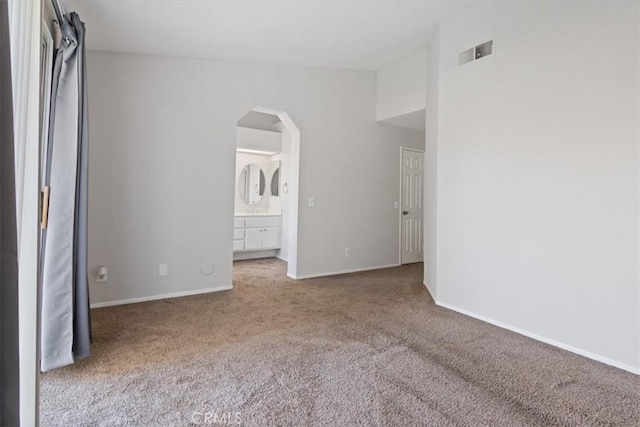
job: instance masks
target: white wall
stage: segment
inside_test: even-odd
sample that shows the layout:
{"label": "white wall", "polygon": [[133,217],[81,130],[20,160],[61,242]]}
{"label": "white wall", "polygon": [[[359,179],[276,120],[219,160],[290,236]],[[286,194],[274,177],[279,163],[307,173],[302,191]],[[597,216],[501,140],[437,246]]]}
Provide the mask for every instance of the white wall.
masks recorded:
{"label": "white wall", "polygon": [[274,132],[258,129],[246,128],[238,126],[237,131],[237,148],[261,151],[277,153],[281,151],[282,141],[282,134],[279,132]]}
{"label": "white wall", "polygon": [[425,109],[427,80],[427,51],[420,51],[408,58],[391,64],[377,71],[376,76],[377,97],[376,106],[376,120],[383,120]]}
{"label": "white wall", "polygon": [[439,88],[439,31],[436,31],[429,43],[427,54],[428,63],[426,89],[427,96],[426,100],[425,155],[425,191],[424,204],[425,208],[424,247],[424,282],[433,297],[437,299],[437,233],[438,173],[438,126]]}
{"label": "white wall", "polygon": [[[601,2],[504,2],[479,4],[441,24],[439,36],[439,106],[437,127],[437,241],[428,244],[437,246],[437,298],[439,302],[640,373],[640,326],[638,242],[639,221],[639,44],[638,3]],[[496,55],[458,67],[458,52],[495,37]]]}
{"label": "white wall", "polygon": [[[109,283],[91,286],[92,302],[97,303],[231,286],[236,121],[256,105],[286,111],[301,130],[298,277],[398,263],[398,211],[393,207],[399,191],[399,145],[420,148],[425,144],[420,134],[375,123],[375,72],[281,66],[152,56],[88,52],[89,100],[91,150],[90,154],[89,259],[90,272],[100,265],[109,266]],[[210,277],[199,273],[203,263],[214,263],[216,270]],[[157,277],[158,263],[169,263],[169,276]],[[351,247],[352,257],[344,258],[344,247]],[[308,208],[308,197],[315,197],[315,208]]]}
{"label": "white wall", "polygon": [[[296,178],[293,178],[294,172],[292,156],[294,149],[292,142],[292,136],[282,122],[276,124],[282,133],[282,151],[273,157],[274,160],[280,160],[280,190],[279,201],[282,214],[281,243],[281,248],[277,252],[277,256],[285,261],[289,261],[289,243],[291,218],[295,215],[290,211],[291,201],[291,194],[290,189],[298,188],[295,184],[292,186],[291,181]],[[287,192],[283,191],[283,184],[287,188]]]}

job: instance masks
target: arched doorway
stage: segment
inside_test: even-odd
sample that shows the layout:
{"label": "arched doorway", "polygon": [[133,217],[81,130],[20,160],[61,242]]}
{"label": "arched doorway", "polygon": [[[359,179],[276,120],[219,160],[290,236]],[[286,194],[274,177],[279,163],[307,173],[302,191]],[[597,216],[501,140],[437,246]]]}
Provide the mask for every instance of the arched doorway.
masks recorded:
{"label": "arched doorway", "polygon": [[287,262],[287,276],[295,279],[297,275],[298,257],[299,166],[300,160],[300,131],[288,114],[284,112],[256,106],[238,120],[236,161],[234,217],[234,260],[270,257],[275,256]]}

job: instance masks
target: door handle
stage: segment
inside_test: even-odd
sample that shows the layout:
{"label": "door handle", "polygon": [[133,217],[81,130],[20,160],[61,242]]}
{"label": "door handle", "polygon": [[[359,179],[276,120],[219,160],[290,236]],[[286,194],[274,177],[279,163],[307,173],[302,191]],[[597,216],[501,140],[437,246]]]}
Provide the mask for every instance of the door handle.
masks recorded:
{"label": "door handle", "polygon": [[402,215],[407,215],[410,213],[408,211],[404,211],[403,210]]}

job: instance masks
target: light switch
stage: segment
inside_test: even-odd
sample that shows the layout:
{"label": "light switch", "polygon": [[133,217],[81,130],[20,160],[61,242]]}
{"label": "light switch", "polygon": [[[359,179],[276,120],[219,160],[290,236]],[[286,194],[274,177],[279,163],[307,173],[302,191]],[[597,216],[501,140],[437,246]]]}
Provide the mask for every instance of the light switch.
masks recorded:
{"label": "light switch", "polygon": [[103,266],[99,266],[97,270],[96,275],[96,280],[98,283],[102,283],[107,282],[108,278],[108,271],[107,267]]}
{"label": "light switch", "polygon": [[161,276],[167,276],[168,274],[168,264],[159,264],[158,275]]}
{"label": "light switch", "polygon": [[314,197],[309,197],[308,201],[310,209],[311,207],[312,209],[315,205],[315,202]]}

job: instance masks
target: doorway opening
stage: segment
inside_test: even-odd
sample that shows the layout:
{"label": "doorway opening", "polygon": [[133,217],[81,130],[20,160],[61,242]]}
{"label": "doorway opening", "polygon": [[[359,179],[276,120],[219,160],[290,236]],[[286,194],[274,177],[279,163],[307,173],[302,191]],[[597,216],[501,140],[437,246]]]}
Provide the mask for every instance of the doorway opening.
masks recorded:
{"label": "doorway opening", "polygon": [[295,279],[297,275],[298,257],[298,225],[299,159],[300,132],[287,113],[262,107],[255,107],[237,121],[236,164],[234,199],[233,261],[256,259],[278,258],[286,263],[287,276]]}
{"label": "doorway opening", "polygon": [[423,252],[424,230],[423,226],[424,174],[424,151],[402,147],[401,151],[400,214],[399,222],[400,232],[400,245],[399,252],[400,264],[406,264],[423,262]]}

